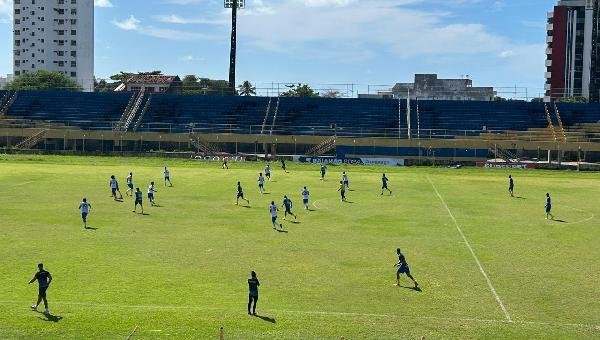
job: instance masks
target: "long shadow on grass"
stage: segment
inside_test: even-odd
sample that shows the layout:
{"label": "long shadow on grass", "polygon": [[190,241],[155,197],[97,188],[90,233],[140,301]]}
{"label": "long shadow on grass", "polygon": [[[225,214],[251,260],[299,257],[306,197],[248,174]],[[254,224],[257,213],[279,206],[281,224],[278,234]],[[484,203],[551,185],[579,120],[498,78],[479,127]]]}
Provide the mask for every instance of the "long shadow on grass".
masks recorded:
{"label": "long shadow on grass", "polygon": [[61,316],[49,314],[44,314],[40,312],[37,312],[45,316],[45,318],[43,317],[39,317],[40,320],[47,321],[57,323],[64,318]]}
{"label": "long shadow on grass", "polygon": [[515,197],[517,199],[525,199],[523,200],[527,199],[527,198],[519,196]]}
{"label": "long shadow on grass", "polygon": [[99,229],[95,227],[94,227],[92,227],[88,226],[84,228],[87,230],[94,231]]}
{"label": "long shadow on grass", "polygon": [[560,219],[556,219],[553,221],[557,222],[562,223],[569,223],[567,221]]}
{"label": "long shadow on grass", "polygon": [[419,287],[412,287],[404,286],[400,286],[398,287],[403,288],[411,290],[417,292],[422,292],[422,289]]}
{"label": "long shadow on grass", "polygon": [[273,318],[266,316],[259,315],[257,314],[258,315],[254,315],[258,318],[264,321],[271,323],[276,323],[276,320]]}
{"label": "long shadow on grass", "polygon": [[280,233],[288,233],[288,231],[287,230],[279,229],[275,229]]}

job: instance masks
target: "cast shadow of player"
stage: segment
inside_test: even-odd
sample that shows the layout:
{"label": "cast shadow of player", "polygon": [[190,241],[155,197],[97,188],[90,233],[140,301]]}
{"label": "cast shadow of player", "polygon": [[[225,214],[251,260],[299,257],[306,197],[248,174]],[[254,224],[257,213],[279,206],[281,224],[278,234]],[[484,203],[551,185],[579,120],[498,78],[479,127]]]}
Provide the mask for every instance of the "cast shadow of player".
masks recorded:
{"label": "cast shadow of player", "polygon": [[280,233],[288,233],[288,231],[287,230],[279,229],[275,229]]}
{"label": "cast shadow of player", "polygon": [[567,221],[560,219],[554,219],[553,221],[560,223],[568,223]]}
{"label": "cast shadow of player", "polygon": [[43,317],[39,316],[41,317],[38,318],[44,321],[57,323],[64,318],[61,316],[49,314],[45,314],[41,312],[37,312],[43,315],[45,316]]}
{"label": "cast shadow of player", "polygon": [[515,198],[517,199],[521,199],[525,200],[528,198],[520,196],[516,196]]}
{"label": "cast shadow of player", "polygon": [[264,321],[275,324],[276,322],[277,321],[273,318],[266,316],[259,315],[257,314],[258,315],[254,315],[258,318]]}
{"label": "cast shadow of player", "polygon": [[416,287],[412,286],[411,287],[407,286],[398,286],[402,288],[411,290],[417,292],[422,292],[422,289],[420,287]]}
{"label": "cast shadow of player", "polygon": [[96,227],[87,226],[83,228],[85,228],[85,230],[94,231],[98,230],[98,228]]}

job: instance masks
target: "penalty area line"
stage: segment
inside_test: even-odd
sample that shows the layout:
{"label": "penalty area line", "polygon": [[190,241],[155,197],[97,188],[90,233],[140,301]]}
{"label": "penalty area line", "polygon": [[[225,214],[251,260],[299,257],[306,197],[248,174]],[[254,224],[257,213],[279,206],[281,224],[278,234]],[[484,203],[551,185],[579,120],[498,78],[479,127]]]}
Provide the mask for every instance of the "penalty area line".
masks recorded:
{"label": "penalty area line", "polygon": [[485,271],[480,261],[462,230],[455,217],[451,211],[435,185],[427,174],[427,180],[428,180],[437,196],[445,208],[454,224],[457,230],[471,254],[477,265],[481,273],[484,277],[490,290],[498,304],[505,316],[508,322],[513,322],[511,316],[508,311],[493,285],[488,275]]}

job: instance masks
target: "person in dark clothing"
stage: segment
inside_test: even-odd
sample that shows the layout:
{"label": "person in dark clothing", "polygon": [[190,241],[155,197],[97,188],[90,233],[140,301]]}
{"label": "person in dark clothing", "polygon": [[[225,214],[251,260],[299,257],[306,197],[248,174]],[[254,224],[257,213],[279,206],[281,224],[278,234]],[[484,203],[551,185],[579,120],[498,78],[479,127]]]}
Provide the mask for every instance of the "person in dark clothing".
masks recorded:
{"label": "person in dark clothing", "polygon": [[[255,272],[253,270],[251,273],[251,277],[252,278],[248,279],[249,292],[248,311],[248,315],[256,315],[256,306],[258,299],[259,295],[258,292],[258,288],[260,285],[260,283]],[[251,311],[251,306],[252,308],[252,314]]]}
{"label": "person in dark clothing", "polygon": [[508,190],[511,197],[514,197],[514,181],[511,175],[509,175],[509,188]]}
{"label": "person in dark clothing", "polygon": [[43,300],[45,308],[44,314],[49,315],[50,313],[48,308],[48,304],[46,294],[46,292],[52,280],[52,276],[48,271],[44,270],[42,262],[38,266],[38,272],[34,276],[29,282],[30,284],[37,280],[39,284],[39,290],[38,299],[36,305],[31,306],[31,310],[37,311],[38,306]]}

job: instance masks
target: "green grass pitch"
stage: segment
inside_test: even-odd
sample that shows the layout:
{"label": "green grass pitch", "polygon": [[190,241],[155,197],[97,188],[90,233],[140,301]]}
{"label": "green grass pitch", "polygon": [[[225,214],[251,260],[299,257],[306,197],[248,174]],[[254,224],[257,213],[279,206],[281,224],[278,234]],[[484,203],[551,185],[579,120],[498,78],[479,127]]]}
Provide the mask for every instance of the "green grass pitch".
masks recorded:
{"label": "green grass pitch", "polygon": [[[133,338],[218,338],[219,328],[223,326],[226,339],[334,339],[463,338],[600,338],[600,205],[600,174],[589,173],[475,169],[383,168],[330,166],[326,181],[319,181],[319,166],[288,163],[289,175],[274,164],[273,181],[266,183],[267,195],[259,195],[256,179],[262,163],[231,163],[229,170],[221,170],[221,164],[171,159],[26,156],[0,156],[0,307],[0,339],[26,338],[123,339],[138,326]],[[111,174],[118,176],[124,194],[125,176],[131,171],[144,196],[146,216],[132,213],[133,201],[126,197],[122,203],[111,200],[108,179]],[[26,285],[41,261],[55,277],[48,293],[52,318],[29,310],[37,295],[36,284]],[[299,224],[284,223],[287,234],[272,230],[267,204],[274,199],[280,207],[284,193],[293,199]],[[402,247],[422,292],[395,286],[395,248]],[[246,315],[247,277],[255,269],[261,282],[258,318]],[[93,206],[88,223],[97,230],[84,230],[77,207],[84,195]],[[337,189],[342,170],[350,175],[349,203],[339,202]],[[252,207],[234,206],[237,180],[241,180]],[[150,180],[157,182],[157,207],[150,207],[144,194]],[[552,193],[556,222],[544,219],[545,192]],[[313,211],[302,211],[300,192],[305,184],[310,189]],[[380,195],[381,172],[386,171],[394,195]],[[162,182],[162,166],[169,165],[174,187],[165,189]],[[508,197],[507,174],[515,176],[517,198]],[[412,282],[403,276],[401,284],[409,288]]]}

